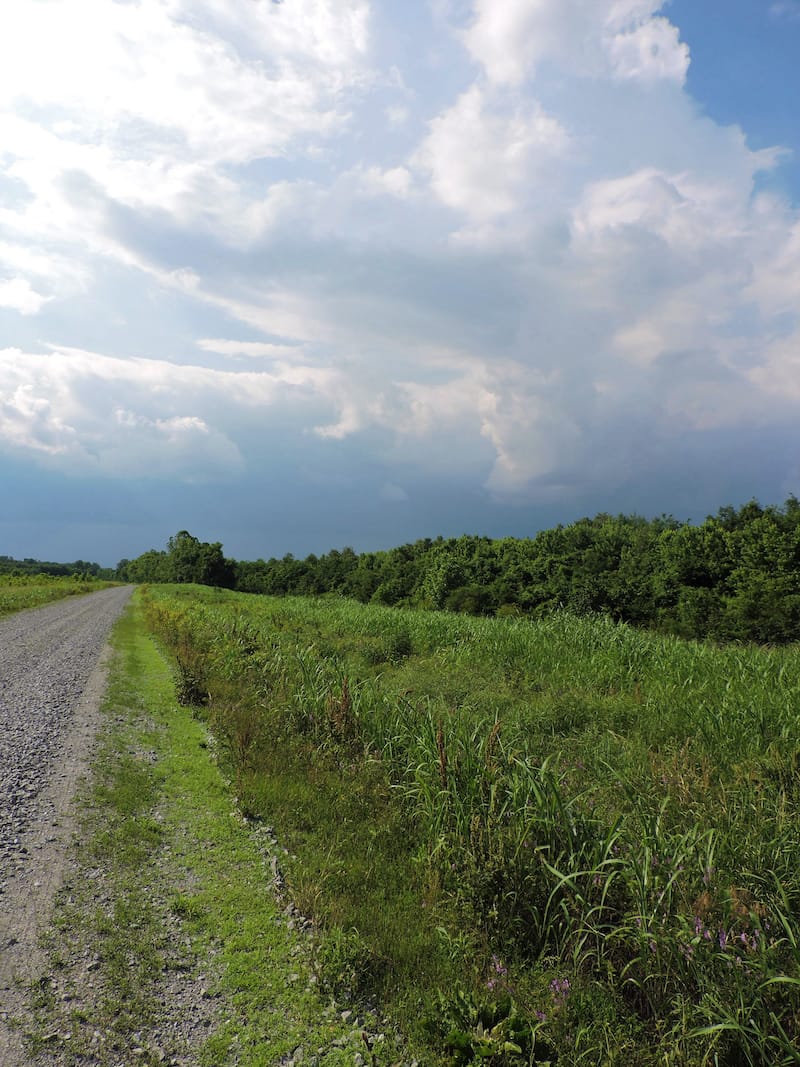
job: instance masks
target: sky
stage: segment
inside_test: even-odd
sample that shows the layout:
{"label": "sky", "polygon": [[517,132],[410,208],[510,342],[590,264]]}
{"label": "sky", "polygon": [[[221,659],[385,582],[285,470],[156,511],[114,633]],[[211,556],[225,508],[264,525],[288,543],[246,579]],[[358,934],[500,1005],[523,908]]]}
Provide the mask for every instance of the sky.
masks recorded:
{"label": "sky", "polygon": [[726,504],[782,503],[800,484],[800,0],[145,0],[16,0],[0,7],[0,555],[116,564],[187,530],[240,559],[389,547],[430,535],[522,536],[602,511],[699,520]]}

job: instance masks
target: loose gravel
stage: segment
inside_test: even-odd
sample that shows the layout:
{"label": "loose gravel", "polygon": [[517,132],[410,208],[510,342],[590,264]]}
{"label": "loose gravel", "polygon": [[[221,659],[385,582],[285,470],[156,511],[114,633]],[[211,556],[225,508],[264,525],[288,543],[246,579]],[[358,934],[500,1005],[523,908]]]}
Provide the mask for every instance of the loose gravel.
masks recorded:
{"label": "loose gravel", "polygon": [[37,932],[47,919],[58,882],[70,829],[68,812],[77,777],[83,771],[97,722],[104,677],[100,659],[110,630],[131,595],[132,587],[120,587],[61,601],[0,620],[0,1062],[7,1066],[15,1062],[13,1035],[5,1024],[18,1006],[20,985],[30,978],[37,954]]}
{"label": "loose gravel", "polygon": [[12,869],[24,866],[27,827],[40,815],[36,800],[57,763],[59,744],[111,628],[132,593],[130,587],[109,589],[80,598],[62,600],[33,611],[24,612],[0,621],[0,868],[6,876]]}

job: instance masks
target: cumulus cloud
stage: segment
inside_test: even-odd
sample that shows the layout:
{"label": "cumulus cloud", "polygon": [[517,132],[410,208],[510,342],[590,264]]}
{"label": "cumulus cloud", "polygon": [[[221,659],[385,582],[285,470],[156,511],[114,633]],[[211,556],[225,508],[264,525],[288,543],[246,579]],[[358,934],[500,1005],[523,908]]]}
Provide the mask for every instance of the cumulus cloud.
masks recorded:
{"label": "cumulus cloud", "polygon": [[[666,449],[681,435],[764,427],[776,412],[796,414],[800,223],[796,206],[758,188],[764,174],[782,162],[778,150],[752,151],[739,127],[722,127],[700,113],[685,88],[689,49],[659,0],[475,0],[435,43],[453,62],[434,69],[431,49],[412,57],[397,43],[397,72],[378,78],[372,65],[396,44],[385,8],[359,0],[275,4],[252,0],[143,0],[136,4],[91,0],[20,0],[15,36],[0,36],[0,177],[21,194],[0,206],[0,307],[21,331],[34,319],[49,349],[22,332],[0,356],[0,446],[59,468],[117,475],[246,480],[263,455],[274,456],[272,432],[297,455],[348,456],[354,466],[372,464],[373,499],[415,500],[410,472],[463,481],[502,499],[528,499],[590,482],[614,488],[632,475],[647,439]],[[107,312],[97,295],[112,264],[120,291]],[[109,330],[125,302],[126,333]],[[136,346],[143,335],[158,352]]]}
{"label": "cumulus cloud", "polygon": [[[34,4],[23,0],[14,11],[14,34],[5,34],[0,49],[0,86],[4,97],[28,106],[60,105],[47,126],[70,148],[102,142],[120,168],[113,172],[127,192],[124,162],[155,156],[184,166],[189,162],[241,162],[298,148],[298,138],[307,134],[326,134],[338,128],[347,115],[337,104],[340,91],[359,77],[359,60],[366,46],[367,6],[358,0],[319,0],[301,8],[235,0],[225,4],[183,4],[160,0],[143,0],[136,4],[107,3],[103,0],[48,0]],[[203,24],[203,8],[247,39],[247,49]],[[13,142],[3,147],[13,155]]]}
{"label": "cumulus cloud", "polygon": [[509,0],[501,4],[486,0],[477,0],[470,26],[462,33],[465,45],[493,83],[516,85],[535,73],[541,63],[554,62],[574,76],[590,78],[608,76],[645,81],[667,79],[682,83],[688,70],[689,55],[687,46],[680,42],[677,28],[655,13],[663,6],[663,0]]}
{"label": "cumulus cloud", "polygon": [[431,188],[443,203],[479,220],[486,220],[512,211],[519,203],[519,196],[546,166],[564,154],[569,138],[562,126],[536,103],[531,104],[488,93],[482,86],[474,84],[460,96],[454,106],[431,121],[430,131],[415,154],[414,162],[417,167],[430,175]]}
{"label": "cumulus cloud", "polygon": [[0,117],[0,168],[28,193],[23,205],[0,212],[7,232],[88,246],[92,251],[136,263],[109,229],[109,205],[154,212],[183,224],[229,232],[243,228],[235,219],[257,211],[270,216],[270,194],[259,209],[229,171],[260,159],[303,157],[343,129],[349,120],[348,97],[368,76],[363,60],[368,38],[368,7],[364,0],[316,0],[312,5],[280,5],[240,0],[225,3],[182,4],[168,0],[146,0],[132,5],[101,0],[23,0],[14,7],[13,32],[0,33],[0,98],[8,103]]}

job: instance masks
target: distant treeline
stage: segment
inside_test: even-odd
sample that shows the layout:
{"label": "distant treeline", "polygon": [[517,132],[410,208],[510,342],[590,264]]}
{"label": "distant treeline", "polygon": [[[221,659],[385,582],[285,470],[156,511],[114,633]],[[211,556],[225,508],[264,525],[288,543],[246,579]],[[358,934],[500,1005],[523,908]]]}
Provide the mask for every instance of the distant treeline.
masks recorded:
{"label": "distant treeline", "polygon": [[0,575],[7,574],[22,576],[45,574],[55,577],[65,577],[74,576],[82,578],[94,577],[103,580],[116,580],[116,571],[112,568],[103,568],[98,563],[79,560],[72,563],[58,563],[38,560],[31,558],[18,560],[6,555],[0,555]]}
{"label": "distant treeline", "polygon": [[220,543],[205,544],[183,531],[170,540],[167,552],[150,551],[132,561],[121,561],[117,577],[138,582],[195,582],[267,595],[337,595],[388,605],[421,607],[484,615],[521,615],[538,617],[563,608],[579,614],[601,613],[626,622],[684,636],[775,643],[800,640],[800,502],[792,495],[782,507],[762,507],[754,500],[739,509],[726,507],[696,526],[665,516],[650,520],[637,516],[603,514],[540,532],[531,539],[476,537],[425,539],[390,550],[358,554],[349,547],[300,560],[292,556],[244,563],[225,559]]}

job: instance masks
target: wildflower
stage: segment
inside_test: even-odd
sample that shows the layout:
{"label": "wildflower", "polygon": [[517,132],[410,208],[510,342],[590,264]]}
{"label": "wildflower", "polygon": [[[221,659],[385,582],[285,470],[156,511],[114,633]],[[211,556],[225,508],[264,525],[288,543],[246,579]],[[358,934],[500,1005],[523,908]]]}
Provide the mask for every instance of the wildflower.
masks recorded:
{"label": "wildflower", "polygon": [[727,946],[728,941],[728,937],[726,931],[721,927],[719,931],[718,938],[719,946],[722,951],[725,951]]}
{"label": "wildflower", "polygon": [[568,978],[555,978],[550,983],[550,988],[556,1003],[563,1003],[568,997],[570,990],[570,983]]}
{"label": "wildflower", "polygon": [[497,955],[493,955],[492,960],[493,966],[496,973],[504,977],[508,975],[508,970]]}
{"label": "wildflower", "polygon": [[699,915],[695,915],[694,924],[694,929],[697,936],[701,935],[703,931],[703,925],[701,917]]}
{"label": "wildflower", "polygon": [[543,1023],[546,1021],[547,1017],[546,1013],[538,1010],[534,1012],[534,1016],[538,1022]]}

